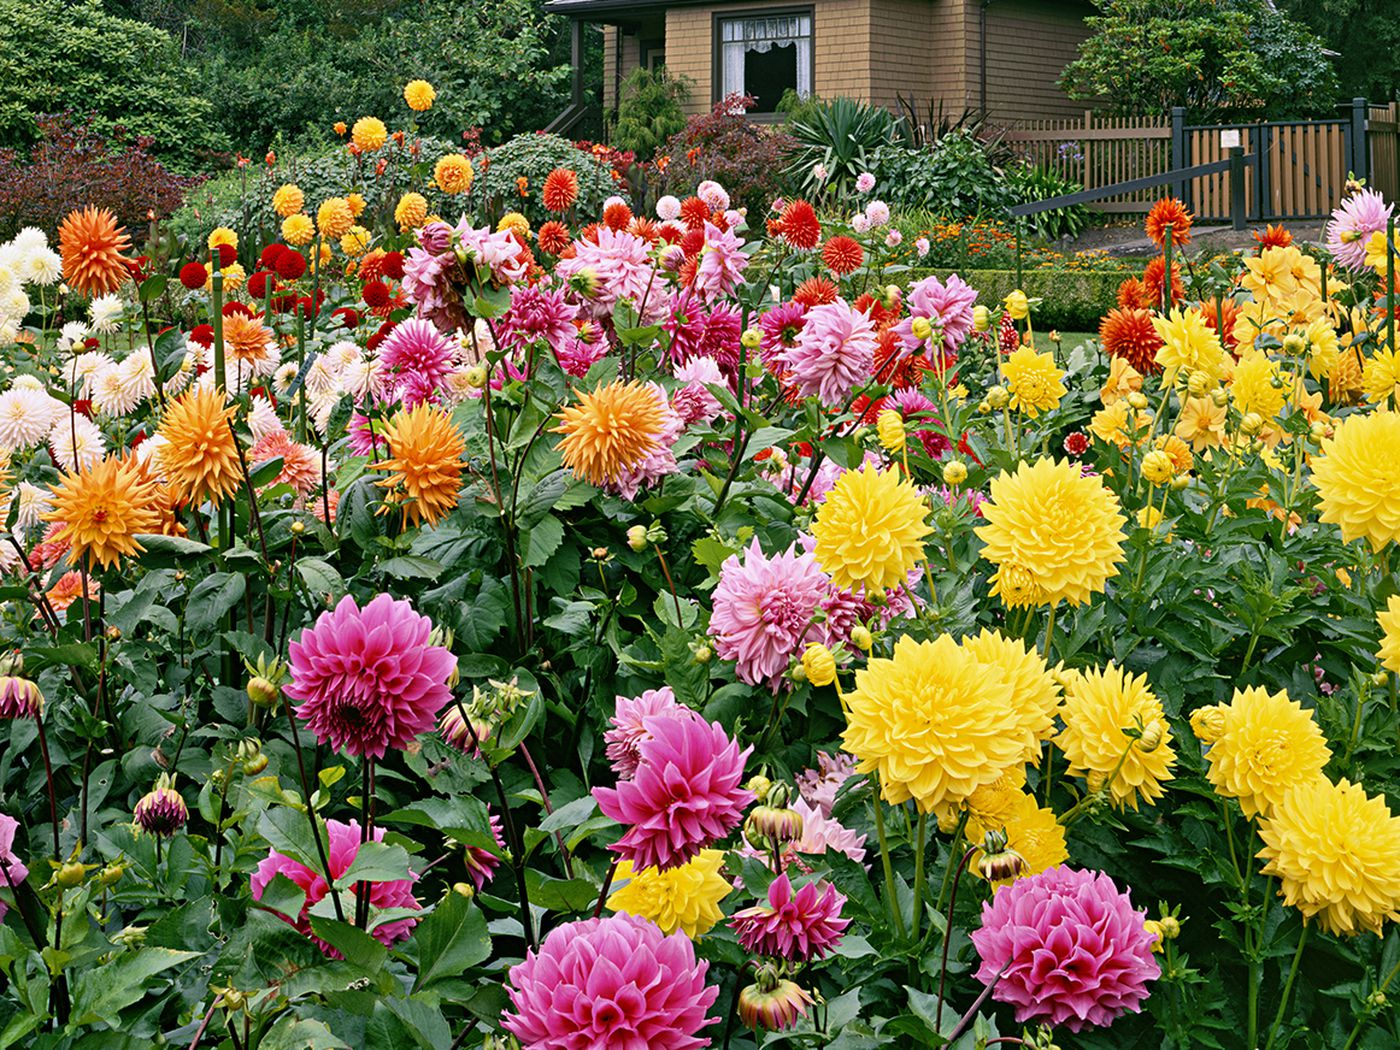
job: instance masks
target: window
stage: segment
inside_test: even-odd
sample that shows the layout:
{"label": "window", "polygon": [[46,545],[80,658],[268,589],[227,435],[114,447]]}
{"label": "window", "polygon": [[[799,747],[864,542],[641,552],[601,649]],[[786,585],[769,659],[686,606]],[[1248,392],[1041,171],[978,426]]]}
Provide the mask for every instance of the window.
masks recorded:
{"label": "window", "polygon": [[718,20],[719,74],[717,78],[720,98],[735,93],[755,98],[754,113],[774,113],[784,93],[791,88],[804,98],[812,94],[812,16],[809,10],[722,18]]}

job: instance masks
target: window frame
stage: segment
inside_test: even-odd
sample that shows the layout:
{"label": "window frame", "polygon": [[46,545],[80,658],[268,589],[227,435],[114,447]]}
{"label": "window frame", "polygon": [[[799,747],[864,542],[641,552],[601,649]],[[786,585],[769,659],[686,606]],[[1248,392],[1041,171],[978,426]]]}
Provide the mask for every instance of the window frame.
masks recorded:
{"label": "window frame", "polygon": [[[817,25],[815,4],[789,4],[734,8],[714,9],[712,18],[711,106],[719,103],[725,96],[723,89],[723,23],[727,21],[765,17],[803,15],[811,19],[809,74],[812,97],[818,94],[816,75]],[[751,109],[747,114],[750,119],[766,122],[778,120],[780,115],[773,111],[762,112]]]}

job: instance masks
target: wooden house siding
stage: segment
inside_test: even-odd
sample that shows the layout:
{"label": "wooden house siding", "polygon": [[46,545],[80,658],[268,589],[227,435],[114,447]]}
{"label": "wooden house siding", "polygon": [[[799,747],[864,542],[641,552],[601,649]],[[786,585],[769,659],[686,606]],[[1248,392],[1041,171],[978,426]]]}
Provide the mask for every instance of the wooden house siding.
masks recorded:
{"label": "wooden house siding", "polygon": [[[1011,121],[1032,118],[1072,117],[1082,115],[1086,103],[1072,100],[1057,86],[1065,65],[1076,57],[1078,45],[1090,36],[1082,18],[1087,9],[1076,3],[1047,3],[1034,0],[998,0],[987,9],[987,109],[991,120]],[[978,73],[973,69],[970,105],[977,106]]]}

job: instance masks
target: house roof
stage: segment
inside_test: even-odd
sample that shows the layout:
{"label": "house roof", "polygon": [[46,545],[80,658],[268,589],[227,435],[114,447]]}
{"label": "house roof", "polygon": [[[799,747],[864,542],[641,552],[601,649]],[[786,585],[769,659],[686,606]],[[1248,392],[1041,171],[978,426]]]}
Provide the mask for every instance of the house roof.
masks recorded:
{"label": "house roof", "polygon": [[692,4],[712,2],[714,0],[547,0],[544,6],[547,13],[582,17],[593,15],[610,15]]}

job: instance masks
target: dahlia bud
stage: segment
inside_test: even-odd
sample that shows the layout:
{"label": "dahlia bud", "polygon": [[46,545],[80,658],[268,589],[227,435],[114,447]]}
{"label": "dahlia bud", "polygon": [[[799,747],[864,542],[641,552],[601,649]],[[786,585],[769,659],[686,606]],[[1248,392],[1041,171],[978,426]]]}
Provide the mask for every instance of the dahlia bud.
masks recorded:
{"label": "dahlia bud", "polygon": [[1369,994],[1366,998],[1365,1005],[1368,1010],[1375,1012],[1382,1010],[1386,1007],[1388,1000],[1384,991],[1376,990]]}
{"label": "dahlia bud", "polygon": [[569,277],[568,282],[571,289],[580,296],[590,299],[596,296],[600,282],[599,276],[595,269],[585,267],[579,270]]}
{"label": "dahlia bud", "polygon": [[1340,232],[1340,241],[1345,244],[1350,244],[1359,241],[1362,237],[1361,231],[1354,229],[1345,229]]}
{"label": "dahlia bud", "polygon": [[898,285],[894,284],[890,284],[884,287],[883,300],[883,305],[888,309],[894,309],[900,301],[902,293]]}
{"label": "dahlia bud", "polygon": [[663,269],[672,272],[679,270],[686,258],[684,249],[678,244],[671,244],[663,247],[659,254],[659,261]]}
{"label": "dahlia bud", "polygon": [[1306,339],[1301,333],[1291,332],[1283,339],[1282,350],[1287,356],[1299,357],[1306,353],[1308,344]]}
{"label": "dahlia bud", "polygon": [[713,655],[713,649],[706,643],[697,641],[689,643],[689,648],[692,655],[692,659],[696,664],[703,665],[709,663]]}
{"label": "dahlia bud", "polygon": [[754,794],[757,802],[761,803],[765,802],[769,792],[774,785],[768,777],[762,774],[757,774],[750,779],[745,786],[750,791]]}
{"label": "dahlia bud", "polygon": [[465,380],[470,389],[477,390],[483,389],[487,382],[488,376],[486,368],[480,364],[476,364],[467,369],[465,376]]}
{"label": "dahlia bud", "polygon": [[1207,373],[1198,371],[1190,373],[1187,383],[1188,392],[1194,397],[1203,397],[1209,392],[1211,385],[1211,378]]}
{"label": "dahlia bud", "polygon": [[246,997],[243,992],[230,986],[222,989],[217,989],[211,986],[211,990],[218,992],[217,1003],[227,1009],[236,1012],[241,1011],[246,1005]]}
{"label": "dahlia bud", "polygon": [[835,658],[828,647],[819,643],[812,643],[807,646],[801,658],[801,663],[810,684],[820,687],[828,685],[835,680],[837,671]]}
{"label": "dahlia bud", "polygon": [[627,532],[627,542],[629,546],[633,551],[638,552],[645,550],[647,543],[647,530],[645,526],[639,525],[634,525],[629,528]]}
{"label": "dahlia bud", "polygon": [[295,536],[300,536],[304,534],[306,530],[306,526],[304,522],[297,520],[290,525],[290,531]]}
{"label": "dahlia bud", "polygon": [[942,477],[945,484],[952,486],[960,485],[966,481],[968,476],[967,466],[961,461],[954,459],[945,464],[942,471]]}
{"label": "dahlia bud", "polygon": [[1371,681],[1374,686],[1383,687],[1387,685],[1389,680],[1389,672],[1382,670],[1378,670],[1372,674]]}
{"label": "dahlia bud", "polygon": [[1151,948],[1154,953],[1160,953],[1163,949],[1163,945],[1166,939],[1161,923],[1157,920],[1146,920],[1144,923],[1144,929],[1154,940]]}
{"label": "dahlia bud", "polygon": [[1051,329],[1047,336],[1050,341],[1058,345],[1062,342],[1061,333],[1056,329]]}
{"label": "dahlia bud", "polygon": [[766,793],[764,804],[754,807],[744,825],[744,837],[754,848],[764,850],[780,849],[802,837],[804,824],[801,814],[788,806],[792,793],[784,782],[773,783]]}
{"label": "dahlia bud", "polygon": [[1014,320],[1023,320],[1028,317],[1030,310],[1029,300],[1024,291],[1018,289],[1013,291],[1004,298],[1004,307]]}
{"label": "dahlia bud", "polygon": [[1171,480],[1175,472],[1174,464],[1169,454],[1162,450],[1152,450],[1145,455],[1142,464],[1142,472],[1144,479],[1154,486],[1165,484]]}
{"label": "dahlia bud", "polygon": [[595,547],[590,550],[591,557],[599,561],[605,561],[609,559],[610,553],[608,549],[604,547]]}
{"label": "dahlia bud", "polygon": [[1210,391],[1210,397],[1214,405],[1218,407],[1225,407],[1229,401],[1229,393],[1223,387],[1216,387]]}
{"label": "dahlia bud", "polygon": [[1313,442],[1319,443],[1327,437],[1329,432],[1328,426],[1321,421],[1316,421],[1309,427],[1309,436]]}
{"label": "dahlia bud", "polygon": [[1143,729],[1137,741],[1137,746],[1140,751],[1147,753],[1157,750],[1161,745],[1164,739],[1164,729],[1161,721],[1154,721]]}
{"label": "dahlia bud", "polygon": [[268,708],[276,704],[280,695],[280,690],[277,685],[265,677],[256,676],[248,680],[246,691],[249,698],[256,706]]}
{"label": "dahlia bud", "polygon": [[976,409],[979,414],[986,415],[990,413],[992,409],[991,404],[986,400],[981,400],[976,407]]}
{"label": "dahlia bud", "polygon": [[906,440],[906,434],[902,416],[898,411],[891,409],[885,409],[880,412],[877,418],[877,434],[881,445],[887,452],[897,453],[905,448]]}
{"label": "dahlia bud", "polygon": [[807,672],[799,661],[789,670],[789,676],[794,682],[801,683],[807,681],[808,677]]}
{"label": "dahlia bud", "polygon": [[1147,397],[1139,391],[1133,391],[1127,395],[1128,404],[1135,410],[1143,410],[1147,408],[1149,403]]}
{"label": "dahlia bud", "polygon": [[488,1034],[483,1041],[481,1050],[521,1050],[520,1043],[513,1035],[505,1034]]}
{"label": "dahlia bud", "polygon": [[1258,412],[1250,412],[1245,414],[1241,421],[1240,425],[1242,432],[1248,435],[1253,435],[1259,432],[1264,426],[1264,419]]}
{"label": "dahlia bud", "polygon": [[130,925],[110,935],[110,939],[116,944],[129,948],[139,948],[145,941],[147,932],[149,927],[143,926]]}
{"label": "dahlia bud", "polygon": [[757,327],[749,327],[743,333],[741,337],[741,345],[746,349],[750,351],[755,351],[760,348],[762,335],[762,330]]}
{"label": "dahlia bud", "polygon": [[173,778],[168,774],[162,774],[157,780],[154,788],[139,800],[134,809],[134,818],[137,825],[146,832],[163,837],[171,837],[183,827],[188,818],[188,809],[183,799],[173,786]]}
{"label": "dahlia bud", "polygon": [[973,310],[974,329],[981,334],[989,331],[991,324],[991,314],[989,308],[984,305],[976,305]]}
{"label": "dahlia bud", "polygon": [[260,774],[267,768],[268,760],[266,755],[261,753],[243,762],[243,767],[245,775],[256,776]]}
{"label": "dahlia bud", "polygon": [[44,698],[36,683],[28,679],[14,676],[0,677],[0,720],[23,718],[37,718],[44,708]]}
{"label": "dahlia bud", "polygon": [[922,316],[917,316],[912,319],[911,324],[911,333],[915,339],[921,342],[928,340],[932,334],[933,328],[929,318]]}
{"label": "dahlia bud", "polygon": [[798,1019],[806,1015],[807,1008],[813,1001],[808,993],[793,981],[783,978],[774,978],[766,988],[762,982],[747,985],[739,994],[737,1011],[742,1023],[751,1030],[781,1031],[795,1024]]}
{"label": "dahlia bud", "polygon": [[0,676],[17,676],[22,674],[24,663],[23,653],[18,648],[0,655]]}
{"label": "dahlia bud", "polygon": [[463,897],[470,899],[475,896],[475,889],[470,883],[464,882],[455,882],[452,887],[452,891]]}
{"label": "dahlia bud", "polygon": [[55,881],[62,887],[71,888],[82,884],[86,874],[86,866],[76,861],[70,861],[60,865],[54,877]]}
{"label": "dahlia bud", "polygon": [[1006,834],[994,831],[987,834],[982,845],[982,854],[977,863],[979,873],[989,882],[1000,882],[1015,878],[1026,870],[1026,864],[1024,858],[1014,850],[1008,847]]}
{"label": "dahlia bud", "polygon": [[851,643],[863,652],[868,652],[873,644],[873,638],[871,632],[864,625],[858,624],[851,629],[850,636]]}
{"label": "dahlia bud", "polygon": [[97,877],[102,886],[110,887],[116,885],[123,877],[126,869],[125,865],[118,862],[104,866]]}
{"label": "dahlia bud", "polygon": [[999,385],[995,385],[988,390],[986,400],[991,406],[993,410],[1000,411],[1004,409],[1008,405],[1010,397],[1009,391],[1003,386]]}
{"label": "dahlia bud", "polygon": [[1168,940],[1174,940],[1179,937],[1181,930],[1180,922],[1174,915],[1164,915],[1159,922],[1164,938]]}

